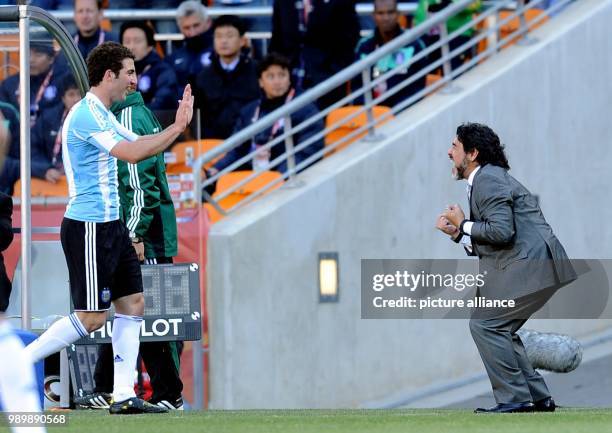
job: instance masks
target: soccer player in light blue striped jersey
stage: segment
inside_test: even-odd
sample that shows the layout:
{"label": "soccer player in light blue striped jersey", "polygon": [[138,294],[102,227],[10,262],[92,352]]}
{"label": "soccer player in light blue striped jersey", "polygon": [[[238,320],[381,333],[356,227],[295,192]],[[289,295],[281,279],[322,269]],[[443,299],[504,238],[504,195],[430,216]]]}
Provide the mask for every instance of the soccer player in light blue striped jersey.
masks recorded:
{"label": "soccer player in light blue striped jersey", "polygon": [[109,110],[112,103],[124,100],[130,88],[135,86],[136,77],[133,54],[125,47],[113,42],[106,42],[97,47],[88,55],[87,64],[91,89],[84,98],[71,109],[62,128],[62,151],[70,198],[61,228],[61,239],[69,271],[71,296],[75,312],[57,322],[25,349],[33,361],[44,358],[103,326],[112,302],[115,308],[112,337],[114,368],[113,400],[109,411],[114,414],[165,412],[162,408],[147,403],[135,396],[133,386],[133,374],[136,364],[144,304],[140,266],[127,229],[119,218],[117,159],[135,163],[161,152],[174,142],[191,121],[194,103],[190,85],[186,87],[176,113],[175,122],[160,133],[139,137],[120,125]]}

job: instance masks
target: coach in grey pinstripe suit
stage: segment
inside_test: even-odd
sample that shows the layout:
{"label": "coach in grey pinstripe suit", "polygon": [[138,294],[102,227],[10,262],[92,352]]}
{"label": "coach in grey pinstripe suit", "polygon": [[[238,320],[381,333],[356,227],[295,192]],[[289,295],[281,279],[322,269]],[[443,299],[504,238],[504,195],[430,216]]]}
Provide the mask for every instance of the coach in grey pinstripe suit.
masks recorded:
{"label": "coach in grey pinstripe suit", "polygon": [[492,311],[474,316],[470,321],[470,329],[490,379],[497,405],[489,409],[477,409],[476,412],[504,412],[551,411],[556,408],[542,376],[534,370],[526,356],[522,342],[516,333],[531,315],[545,304],[558,288],[574,280],[576,276],[563,247],[544,218],[536,199],[528,190],[508,173],[509,165],[499,138],[488,126],[469,123],[460,126],[448,154],[454,164],[453,171],[457,179],[467,179],[470,214],[469,220],[458,205],[450,205],[438,219],[437,228],[448,234],[457,242],[463,243],[468,253],[479,257],[479,273],[486,273],[485,285],[479,288],[478,295],[491,299],[514,299],[518,307],[510,312]]}

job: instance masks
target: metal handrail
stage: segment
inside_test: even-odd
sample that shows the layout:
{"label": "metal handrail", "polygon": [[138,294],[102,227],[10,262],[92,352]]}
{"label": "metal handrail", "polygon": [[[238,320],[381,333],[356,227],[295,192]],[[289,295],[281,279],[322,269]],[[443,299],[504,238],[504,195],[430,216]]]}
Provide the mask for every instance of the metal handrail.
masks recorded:
{"label": "metal handrail", "polygon": [[[263,146],[268,149],[288,139],[300,130],[324,117],[334,109],[362,95],[366,103],[359,110],[331,125],[303,142],[295,144],[293,149],[270,162],[271,169],[285,160],[290,166],[293,154],[320,139],[340,125],[365,112],[369,121],[363,126],[353,131],[338,142],[328,146],[312,155],[307,160],[283,173],[283,179],[294,179],[297,172],[331,151],[336,147],[364,133],[373,139],[376,126],[428,94],[441,89],[454,89],[449,86],[452,80],[484,59],[494,54],[510,41],[518,37],[527,42],[526,31],[551,14],[565,6],[573,0],[565,0],[554,5],[537,18],[529,22],[524,19],[525,12],[529,9],[538,7],[544,0],[535,0],[526,5],[524,0],[486,2],[490,6],[468,23],[417,54],[413,62],[436,50],[443,49],[444,53],[441,58],[375,98],[369,98],[374,87],[410,65],[402,64],[374,79],[369,76],[372,65],[382,58],[413,42],[436,26],[445,31],[447,20],[471,4],[471,0],[463,0],[455,3],[436,14],[424,23],[408,31],[324,82],[296,97],[292,101],[260,119],[224,141],[221,145],[198,157],[193,165],[194,183],[194,199],[201,204],[202,194],[221,214],[226,214],[245,205],[274,186],[279,180],[257,191],[227,210],[221,208],[217,202],[259,175],[257,171],[229,189],[213,198],[202,192],[202,186],[211,185],[224,174],[242,165],[252,159],[255,152],[250,153],[203,182],[200,178],[201,166],[245,142],[274,124],[279,119],[288,117],[306,105],[315,101],[326,93],[361,74],[364,85],[318,114],[291,128],[284,128],[282,133]],[[372,107],[388,98],[415,80],[444,65],[444,75],[440,80],[397,105],[389,112],[375,119],[372,115]],[[476,46],[482,40],[500,32],[501,27],[517,17],[521,20],[518,30],[505,38],[490,44],[486,50],[454,70],[450,70],[450,59],[466,50]],[[495,26],[475,34],[467,43],[452,50],[446,49],[450,40],[492,16],[497,16],[501,10],[514,10],[514,13],[502,20],[497,19]]]}

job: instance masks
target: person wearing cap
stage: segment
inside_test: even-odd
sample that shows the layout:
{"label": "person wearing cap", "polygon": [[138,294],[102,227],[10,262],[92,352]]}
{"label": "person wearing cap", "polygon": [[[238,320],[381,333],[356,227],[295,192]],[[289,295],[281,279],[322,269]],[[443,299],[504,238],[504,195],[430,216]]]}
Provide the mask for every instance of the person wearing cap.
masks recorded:
{"label": "person wearing cap", "polygon": [[177,74],[178,83],[180,87],[179,92],[189,82],[194,83],[197,76],[203,68],[211,63],[211,58],[213,50],[213,36],[212,21],[208,15],[207,8],[198,1],[192,0],[188,0],[181,3],[177,10],[176,21],[180,31],[184,37],[183,45],[166,57],[165,61],[171,65]]}
{"label": "person wearing cap", "polygon": [[157,52],[153,49],[155,44],[153,27],[144,21],[129,21],[121,24],[120,35],[121,43],[134,54],[136,71],[138,78],[137,89],[141,94],[147,107],[152,110],[176,109],[179,94],[176,75],[172,67],[163,61]]}
{"label": "person wearing cap", "polygon": [[[61,104],[61,98],[58,92],[58,84],[61,80],[65,72],[62,68],[55,68],[55,51],[51,41],[47,41],[33,40],[30,44],[30,100],[31,126],[34,126],[37,117],[42,111]],[[0,86],[0,100],[12,104],[18,111],[20,106],[19,83],[19,72],[6,78]]]}

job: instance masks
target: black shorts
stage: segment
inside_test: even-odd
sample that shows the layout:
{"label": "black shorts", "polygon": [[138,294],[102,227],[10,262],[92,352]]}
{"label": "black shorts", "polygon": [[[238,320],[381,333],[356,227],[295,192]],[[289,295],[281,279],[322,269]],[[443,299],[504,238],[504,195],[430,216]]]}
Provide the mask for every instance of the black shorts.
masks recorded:
{"label": "black shorts", "polygon": [[64,218],[61,227],[61,242],[65,255],[69,273],[71,295],[74,311],[101,311],[109,309],[112,301],[122,297],[143,291],[141,268],[135,251],[124,223],[118,220],[104,223],[85,222]]}

